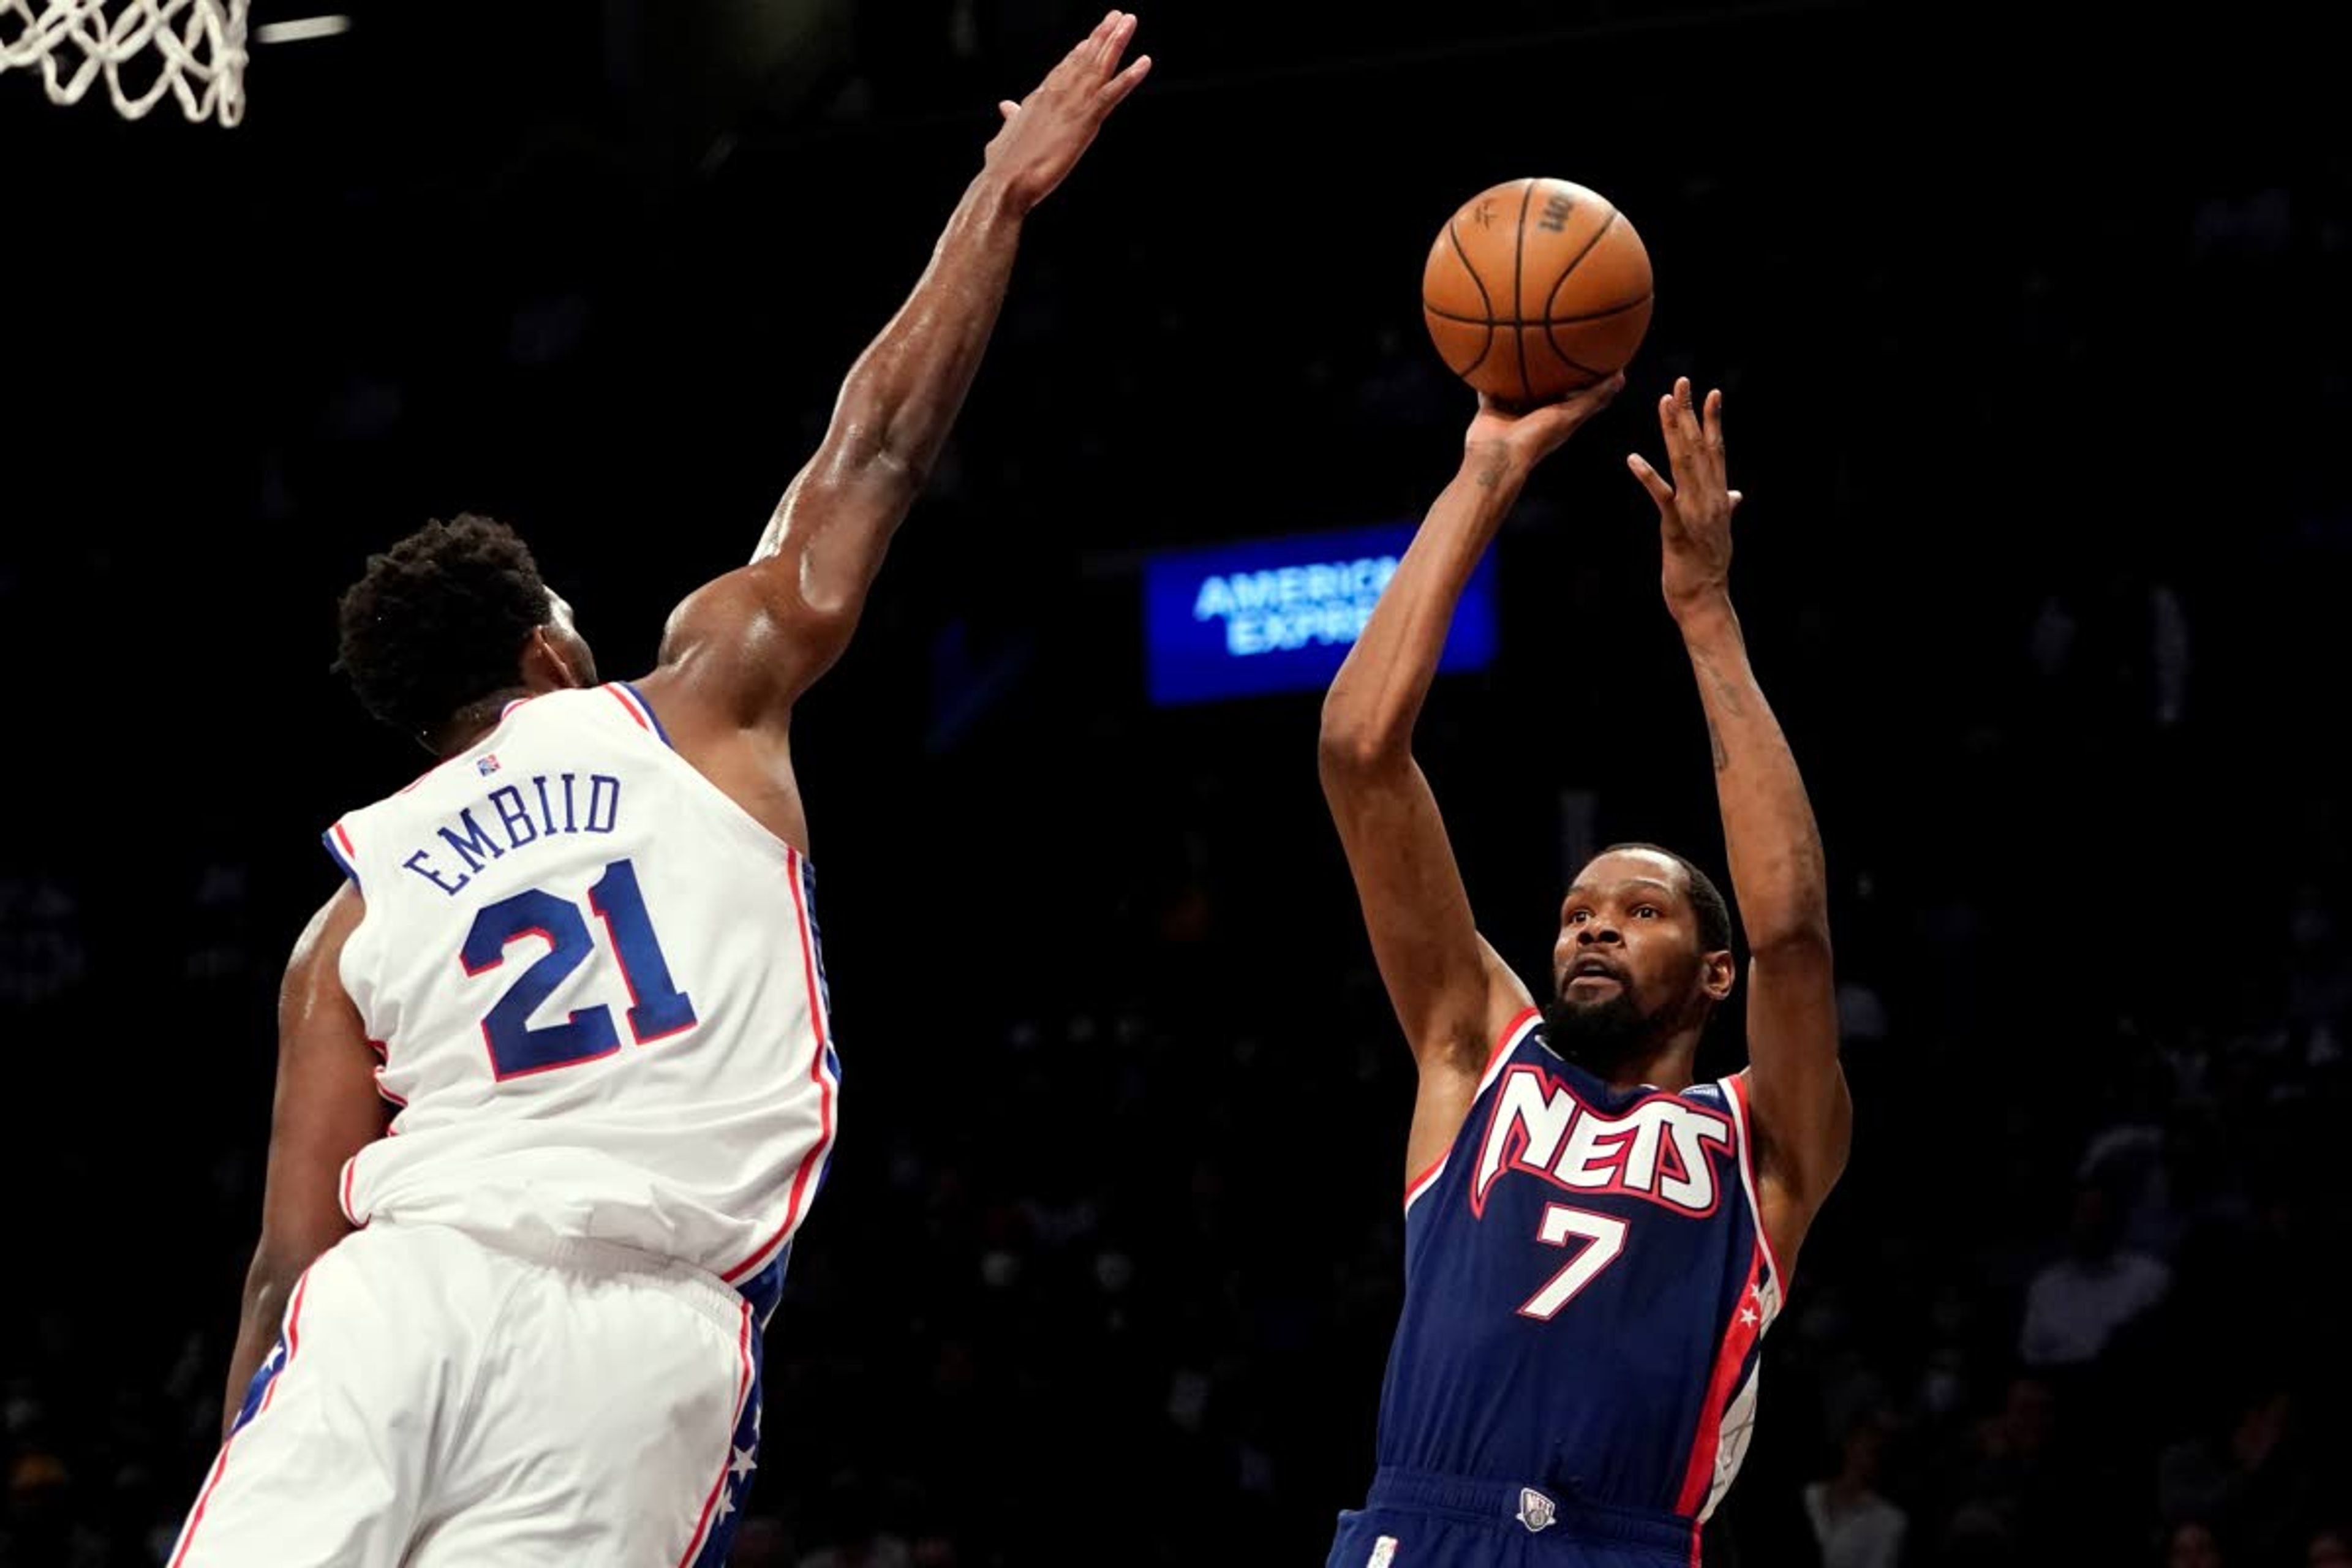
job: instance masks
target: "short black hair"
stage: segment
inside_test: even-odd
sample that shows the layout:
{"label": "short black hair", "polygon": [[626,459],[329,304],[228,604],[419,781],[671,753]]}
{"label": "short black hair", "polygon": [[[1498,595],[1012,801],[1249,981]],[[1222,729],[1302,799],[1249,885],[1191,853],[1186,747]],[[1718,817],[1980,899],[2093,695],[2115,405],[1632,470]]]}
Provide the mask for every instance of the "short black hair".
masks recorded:
{"label": "short black hair", "polygon": [[338,668],[348,677],[361,702],[374,717],[412,736],[426,736],[474,702],[518,684],[521,647],[533,630],[550,620],[551,601],[530,552],[510,527],[488,517],[465,512],[446,521],[434,520],[367,563],[363,575],[344,593],[340,603]]}
{"label": "short black hair", "polygon": [[1669,859],[1682,868],[1687,879],[1690,899],[1696,914],[1702,952],[1729,951],[1733,945],[1733,926],[1728,904],[1713,880],[1689,858],[1656,844],[1637,841],[1611,844],[1601,855],[1631,851],[1653,853]]}

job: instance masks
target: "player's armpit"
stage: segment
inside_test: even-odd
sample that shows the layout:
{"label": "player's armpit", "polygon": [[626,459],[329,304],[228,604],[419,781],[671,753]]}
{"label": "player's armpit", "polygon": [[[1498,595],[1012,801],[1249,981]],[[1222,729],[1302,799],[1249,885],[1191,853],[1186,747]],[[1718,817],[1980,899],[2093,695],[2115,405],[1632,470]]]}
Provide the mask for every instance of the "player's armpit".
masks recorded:
{"label": "player's armpit", "polygon": [[385,1131],[388,1107],[375,1087],[375,1058],[358,1012],[343,989],[338,969],[343,946],[364,910],[359,893],[348,883],[315,915],[295,945],[278,1000],[279,1054],[260,1236],[247,1279],[226,1397],[230,1418],[276,1333],[289,1291],[309,1264],[353,1228],[343,1212],[339,1184],[345,1162]]}
{"label": "player's armpit", "polygon": [[1417,1179],[1449,1153],[1476,1098],[1484,1076],[1516,1026],[1534,1005],[1524,984],[1484,939],[1474,935],[1484,976],[1483,1017],[1475,1038],[1475,1048],[1421,1054],[1412,1125],[1409,1131],[1406,1168],[1408,1193]]}

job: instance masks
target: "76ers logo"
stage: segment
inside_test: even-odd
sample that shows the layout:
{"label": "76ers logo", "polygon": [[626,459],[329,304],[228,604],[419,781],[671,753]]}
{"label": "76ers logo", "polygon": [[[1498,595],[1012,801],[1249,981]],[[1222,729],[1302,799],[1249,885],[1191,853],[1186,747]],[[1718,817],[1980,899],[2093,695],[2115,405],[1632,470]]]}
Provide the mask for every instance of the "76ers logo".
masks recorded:
{"label": "76ers logo", "polygon": [[1519,1064],[1509,1068],[1498,1087],[1471,1188],[1471,1208],[1480,1215],[1493,1184],[1508,1171],[1525,1172],[1571,1191],[1619,1193],[1643,1198],[1695,1216],[1713,1212],[1719,1196],[1709,1151],[1731,1151],[1733,1131],[1727,1119],[1671,1095],[1656,1094],[1640,1101],[1612,1119],[1582,1103],[1569,1086],[1536,1065]]}

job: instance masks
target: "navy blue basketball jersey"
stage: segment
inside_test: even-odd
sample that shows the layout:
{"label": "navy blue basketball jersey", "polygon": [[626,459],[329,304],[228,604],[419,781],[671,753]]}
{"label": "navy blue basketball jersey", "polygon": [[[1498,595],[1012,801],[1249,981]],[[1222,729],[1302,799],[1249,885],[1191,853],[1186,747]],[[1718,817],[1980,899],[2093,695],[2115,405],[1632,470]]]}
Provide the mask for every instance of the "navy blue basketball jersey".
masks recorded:
{"label": "navy blue basketball jersey", "polygon": [[1406,1296],[1384,1383],[1377,1447],[1381,1470],[1527,1486],[1546,1510],[1583,1505],[1688,1521],[1690,1542],[1727,1489],[1744,1456],[1754,1412],[1760,1340],[1780,1306],[1782,1280],[1759,1218],[1745,1076],[1669,1093],[1646,1088],[1618,1091],[1548,1047],[1534,1008],[1507,1029],[1486,1069],[1469,1113],[1446,1155],[1406,1190]]}

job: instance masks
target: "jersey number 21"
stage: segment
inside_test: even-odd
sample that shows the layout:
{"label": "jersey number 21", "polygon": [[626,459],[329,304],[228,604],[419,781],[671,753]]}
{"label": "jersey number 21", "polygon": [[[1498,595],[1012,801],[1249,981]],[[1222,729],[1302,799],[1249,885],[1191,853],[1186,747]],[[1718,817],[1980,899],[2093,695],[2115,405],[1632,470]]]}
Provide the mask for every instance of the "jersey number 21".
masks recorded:
{"label": "jersey number 21", "polygon": [[[530,936],[545,940],[549,950],[516,978],[481,1023],[496,1078],[501,1080],[603,1058],[619,1049],[620,1042],[609,1008],[602,1005],[573,1010],[563,1023],[532,1028],[527,1021],[561,984],[599,950],[588,921],[573,901],[536,888],[488,904],[477,915],[459,954],[467,975],[478,975],[504,964],[508,945]],[[625,1015],[632,1039],[646,1045],[692,1028],[698,1019],[689,996],[677,988],[648,916],[631,859],[613,860],[589,893],[589,907],[602,925],[633,1002]]]}

